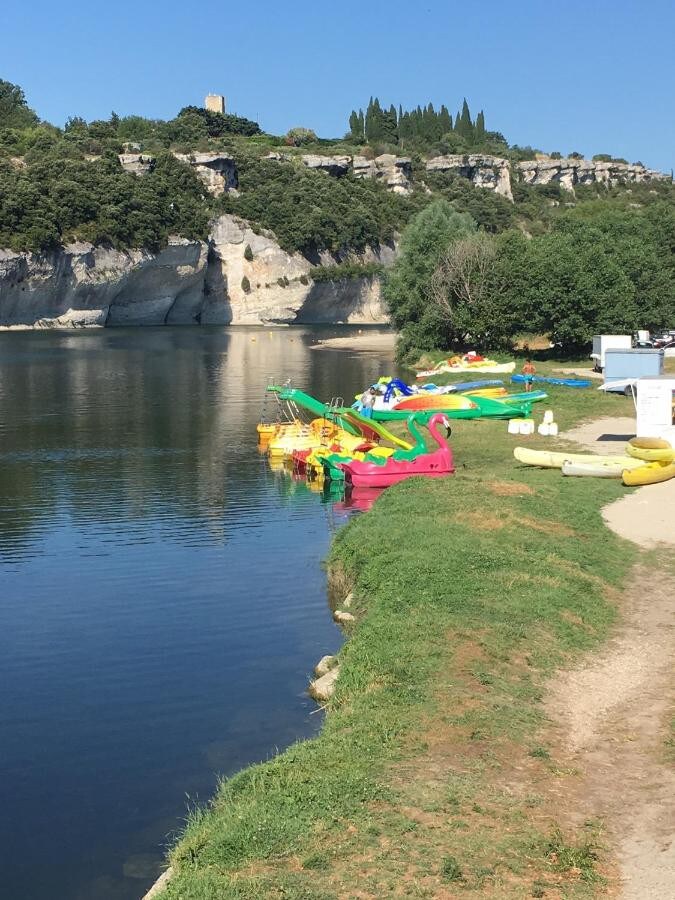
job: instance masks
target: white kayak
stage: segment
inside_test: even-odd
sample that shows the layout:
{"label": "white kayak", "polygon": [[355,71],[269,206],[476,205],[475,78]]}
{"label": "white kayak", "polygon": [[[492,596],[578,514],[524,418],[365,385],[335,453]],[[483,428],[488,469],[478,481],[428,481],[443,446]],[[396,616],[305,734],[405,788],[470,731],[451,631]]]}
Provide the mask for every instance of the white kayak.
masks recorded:
{"label": "white kayak", "polygon": [[563,476],[589,477],[612,478],[621,479],[622,475],[626,468],[624,465],[608,464],[576,463],[567,461],[563,463],[561,468]]}
{"label": "white kayak", "polygon": [[538,450],[526,447],[515,447],[513,452],[516,460],[524,464],[544,468],[561,468],[566,463],[596,466],[620,467],[621,471],[636,468],[639,461],[628,456],[615,456],[611,455],[601,456],[590,453],[580,453]]}

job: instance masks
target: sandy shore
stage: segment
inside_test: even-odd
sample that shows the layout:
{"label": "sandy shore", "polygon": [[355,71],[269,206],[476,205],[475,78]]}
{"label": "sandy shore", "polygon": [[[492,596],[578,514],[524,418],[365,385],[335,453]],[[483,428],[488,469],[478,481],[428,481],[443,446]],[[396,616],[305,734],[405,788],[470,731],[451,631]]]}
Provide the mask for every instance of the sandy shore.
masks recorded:
{"label": "sandy shore", "polygon": [[330,338],[318,341],[311,349],[327,349],[364,352],[393,353],[395,348],[396,332],[373,332],[365,331],[350,336]]}
{"label": "sandy shore", "polygon": [[[618,534],[644,548],[653,548],[659,544],[675,547],[675,478],[663,483],[644,486],[635,490],[604,508],[602,514],[607,525]],[[577,442],[587,449],[600,454],[620,454],[627,440],[634,436],[635,420],[631,418],[610,417],[583,424],[561,435],[563,438]]]}

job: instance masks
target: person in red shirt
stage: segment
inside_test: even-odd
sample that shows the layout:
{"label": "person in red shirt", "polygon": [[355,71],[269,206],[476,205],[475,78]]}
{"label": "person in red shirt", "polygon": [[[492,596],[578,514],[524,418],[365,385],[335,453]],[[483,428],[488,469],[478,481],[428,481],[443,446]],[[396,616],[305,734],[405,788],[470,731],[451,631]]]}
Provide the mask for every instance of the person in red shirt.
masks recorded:
{"label": "person in red shirt", "polygon": [[532,386],[536,369],[531,360],[528,357],[522,369],[522,373],[525,377],[525,388],[526,392],[530,392],[532,390]]}

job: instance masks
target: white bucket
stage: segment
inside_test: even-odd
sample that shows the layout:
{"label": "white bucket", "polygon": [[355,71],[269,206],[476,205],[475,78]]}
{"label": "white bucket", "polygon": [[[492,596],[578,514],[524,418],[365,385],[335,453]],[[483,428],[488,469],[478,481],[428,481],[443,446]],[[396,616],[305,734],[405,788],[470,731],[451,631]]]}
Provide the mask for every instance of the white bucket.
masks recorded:
{"label": "white bucket", "polygon": [[519,430],[520,435],[530,435],[534,433],[534,421],[531,419],[524,419],[520,421]]}
{"label": "white bucket", "polygon": [[553,422],[549,424],[549,435],[552,436],[557,436],[558,434],[558,424],[554,422]]}
{"label": "white bucket", "polygon": [[554,420],[554,415],[552,410],[545,410],[543,418],[543,423],[547,425],[552,423]]}
{"label": "white bucket", "polygon": [[509,434],[520,434],[520,421],[516,419],[512,419],[508,421],[508,430],[507,428]]}
{"label": "white bucket", "polygon": [[542,436],[550,436],[550,425],[545,422],[538,426],[538,434]]}

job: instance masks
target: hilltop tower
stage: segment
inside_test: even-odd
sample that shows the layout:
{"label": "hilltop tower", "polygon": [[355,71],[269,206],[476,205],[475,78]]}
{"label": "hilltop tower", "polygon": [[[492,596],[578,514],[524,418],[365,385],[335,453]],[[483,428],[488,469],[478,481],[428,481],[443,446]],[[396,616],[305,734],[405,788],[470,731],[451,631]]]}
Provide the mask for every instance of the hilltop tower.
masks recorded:
{"label": "hilltop tower", "polygon": [[207,94],[204,103],[206,109],[213,112],[224,114],[225,112],[225,99],[223,95]]}

